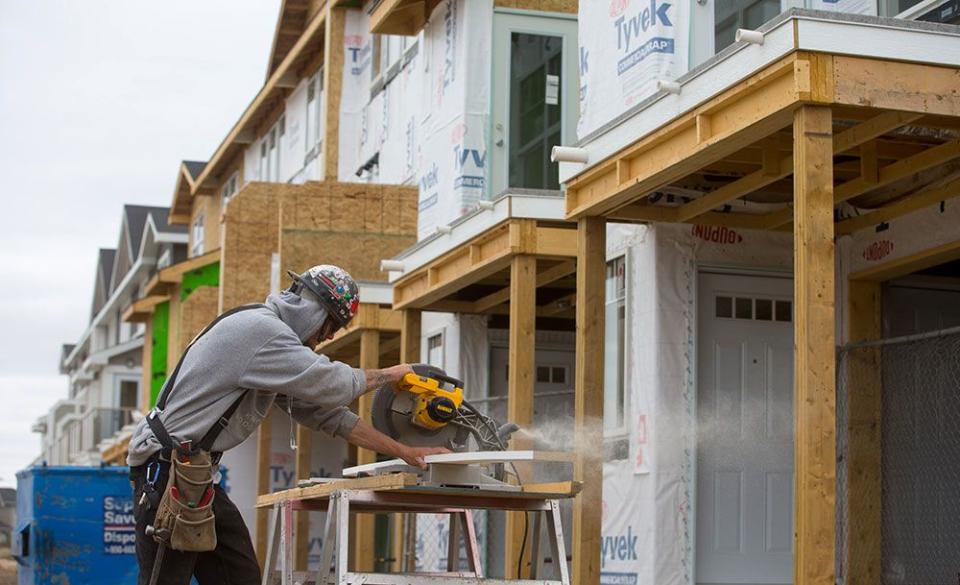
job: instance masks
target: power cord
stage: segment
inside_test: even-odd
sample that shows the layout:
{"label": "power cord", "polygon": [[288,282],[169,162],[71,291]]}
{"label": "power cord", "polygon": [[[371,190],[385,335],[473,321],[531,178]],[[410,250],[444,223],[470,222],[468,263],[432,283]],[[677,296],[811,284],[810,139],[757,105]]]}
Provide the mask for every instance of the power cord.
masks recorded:
{"label": "power cord", "polygon": [[[522,579],[521,574],[523,565],[523,561],[526,547],[526,541],[528,537],[529,523],[529,512],[524,511],[524,527],[523,536],[519,553],[516,572],[516,579]],[[520,475],[517,470],[514,463],[510,461],[510,466],[513,470],[512,474],[516,478],[518,486],[522,486]]]}

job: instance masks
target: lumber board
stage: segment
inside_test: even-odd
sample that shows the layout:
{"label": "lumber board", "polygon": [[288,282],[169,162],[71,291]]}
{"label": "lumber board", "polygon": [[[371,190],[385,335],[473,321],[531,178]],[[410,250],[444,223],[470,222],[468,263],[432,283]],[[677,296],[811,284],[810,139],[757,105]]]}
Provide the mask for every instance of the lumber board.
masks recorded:
{"label": "lumber board", "polygon": [[[297,481],[310,478],[313,447],[313,430],[290,419],[290,424],[296,424],[296,439],[297,447],[295,453],[295,476]],[[306,514],[299,514],[295,516],[296,528],[295,533],[294,566],[296,570],[307,570],[310,532],[310,516]]]}
{"label": "lumber board", "polygon": [[578,221],[578,254],[577,261],[575,404],[575,436],[578,455],[574,470],[574,480],[583,482],[583,490],[575,499],[573,516],[572,575],[573,582],[582,585],[597,585],[600,581],[601,558],[602,476],[602,449],[597,449],[597,429],[602,426],[603,409],[604,360],[605,273],[606,269],[606,221],[597,217],[586,217]]}
{"label": "lumber board", "polygon": [[[575,457],[572,453],[551,451],[519,450],[515,451],[482,451],[429,455],[423,458],[427,464],[469,465],[481,465],[511,462],[563,462],[572,463]],[[375,463],[344,468],[341,474],[346,478],[412,468],[401,459],[393,459]]]}
{"label": "lumber board", "polygon": [[[536,257],[524,254],[514,256],[511,265],[508,346],[508,360],[507,419],[524,428],[532,425],[534,407],[536,320]],[[526,514],[522,512],[510,512],[506,517],[505,551],[504,558],[504,575],[520,578],[529,577],[529,566],[520,568],[520,574],[515,574],[521,550],[529,550],[530,534],[526,528]],[[529,477],[531,470],[529,465],[514,465],[522,483]],[[511,446],[516,449],[530,448],[530,441],[515,436]]]}
{"label": "lumber board", "polygon": [[421,327],[422,320],[420,311],[411,309],[402,310],[401,326],[400,337],[401,337],[400,358],[401,362],[406,363],[419,363],[421,360]]}
{"label": "lumber board", "polygon": [[837,235],[846,235],[868,227],[872,227],[891,220],[956,197],[960,195],[960,179],[956,179],[936,188],[928,189],[901,199],[859,216],[843,220],[837,223],[835,229]]}
{"label": "lumber board", "polygon": [[379,491],[397,489],[417,485],[419,480],[416,474],[410,473],[396,473],[392,474],[360,478],[330,481],[315,485],[304,487],[293,488],[259,496],[256,504],[257,508],[264,509],[281,502],[324,498],[337,491],[344,490],[374,490]]}
{"label": "lumber board", "polygon": [[[266,418],[262,421],[257,430],[256,471],[256,491],[258,498],[267,495],[270,490],[270,461],[272,445],[272,427],[275,409],[271,409]],[[266,558],[269,535],[268,531],[269,509],[257,509],[255,520],[255,550],[262,570]]]}
{"label": "lumber board", "polygon": [[[354,560],[357,570],[364,571],[373,571],[377,551],[375,549],[376,541],[375,517],[370,515],[364,515],[356,518],[354,537],[356,554]],[[379,368],[380,346],[380,331],[372,329],[368,329],[361,332],[360,346],[360,369],[370,370]],[[372,425],[371,409],[373,401],[373,393],[369,392],[362,395],[359,399],[358,411],[361,417],[365,422]],[[357,448],[357,462],[362,465],[376,462],[377,453],[369,449]]]}
{"label": "lumber board", "polygon": [[960,69],[923,64],[889,61],[858,57],[835,56],[834,61],[834,91],[836,103],[859,106],[868,105],[874,108],[950,116],[960,116]]}
{"label": "lumber board", "polygon": [[[847,457],[846,554],[845,563],[849,582],[866,585],[881,585],[882,475],[881,471],[882,395],[880,347],[864,347],[847,357]],[[881,284],[877,282],[851,280],[848,285],[849,342],[871,341],[882,338]]]}
{"label": "lumber board", "polygon": [[795,585],[833,585],[835,581],[835,492],[836,488],[835,347],[835,267],[833,221],[833,173],[832,112],[827,106],[803,106],[794,114],[795,172],[794,179],[796,218],[794,222],[795,275],[794,282],[795,310],[794,326],[795,344],[794,386],[795,484],[794,522],[795,533],[794,580]]}

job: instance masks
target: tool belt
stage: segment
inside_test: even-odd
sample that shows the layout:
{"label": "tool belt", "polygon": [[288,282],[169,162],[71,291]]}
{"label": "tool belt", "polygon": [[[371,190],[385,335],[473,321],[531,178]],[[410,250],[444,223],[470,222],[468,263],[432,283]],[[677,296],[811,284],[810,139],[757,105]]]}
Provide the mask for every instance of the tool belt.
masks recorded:
{"label": "tool belt", "polygon": [[[152,525],[147,527],[145,532],[161,545],[178,551],[201,552],[215,550],[217,542],[213,504],[214,495],[213,479],[218,467],[219,454],[212,456],[211,450],[220,433],[228,426],[230,419],[247,394],[242,393],[198,442],[178,440],[170,435],[160,419],[175,385],[178,374],[187,353],[194,343],[222,319],[237,312],[264,307],[260,304],[239,306],[224,313],[211,322],[190,344],[184,351],[171,376],[167,379],[156,406],[147,416],[148,425],[163,448],[162,452],[170,455],[169,478],[156,506],[156,514]],[[147,479],[150,488],[153,484],[148,470]]]}

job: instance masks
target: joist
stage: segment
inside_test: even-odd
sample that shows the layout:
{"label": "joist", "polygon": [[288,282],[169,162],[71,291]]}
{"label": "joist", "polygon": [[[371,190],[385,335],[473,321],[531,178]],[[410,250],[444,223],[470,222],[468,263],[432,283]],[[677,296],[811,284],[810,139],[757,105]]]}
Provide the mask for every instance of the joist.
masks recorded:
{"label": "joist", "polygon": [[[452,294],[509,268],[513,258],[520,253],[542,259],[568,261],[576,256],[574,231],[568,228],[538,225],[534,219],[509,219],[401,278],[394,285],[394,309],[424,309],[471,313],[486,312],[507,300],[509,293],[502,289],[476,301],[463,301],[448,299]],[[541,280],[545,284],[563,277],[563,269],[558,269],[544,274]]]}
{"label": "joist", "polygon": [[960,239],[950,242],[874,266],[854,273],[850,275],[851,280],[885,281],[900,277],[935,266],[960,259]]}
{"label": "joist", "polygon": [[[798,70],[793,66],[797,56],[790,56],[771,66],[616,154],[611,159],[567,182],[567,219],[575,219],[585,215],[603,214],[724,158],[789,125],[801,85]],[[698,115],[709,114],[711,136],[706,140],[698,140],[696,121]]]}
{"label": "joist", "polygon": [[868,227],[872,227],[944,201],[960,196],[960,179],[955,179],[939,187],[925,190],[905,197],[899,200],[858,216],[843,220],[837,223],[835,229],[837,235],[846,235]]}
{"label": "joist", "polygon": [[[574,273],[576,268],[575,262],[571,261],[565,261],[537,273],[535,286],[538,288],[548,285]],[[511,296],[511,287],[507,287],[474,301],[472,310],[467,312],[483,313],[496,306],[504,303],[510,300]]]}

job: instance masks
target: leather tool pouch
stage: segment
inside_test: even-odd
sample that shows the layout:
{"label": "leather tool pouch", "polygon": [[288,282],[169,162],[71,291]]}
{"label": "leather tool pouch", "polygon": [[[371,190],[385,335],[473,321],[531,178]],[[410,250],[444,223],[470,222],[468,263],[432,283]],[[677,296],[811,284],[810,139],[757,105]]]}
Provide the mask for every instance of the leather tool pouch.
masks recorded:
{"label": "leather tool pouch", "polygon": [[206,451],[198,451],[188,455],[174,455],[171,459],[169,478],[160,500],[153,526],[155,527],[154,538],[174,550],[189,552],[201,552],[215,550],[217,543],[213,502],[214,493],[212,480],[215,467],[211,461],[210,453]]}

